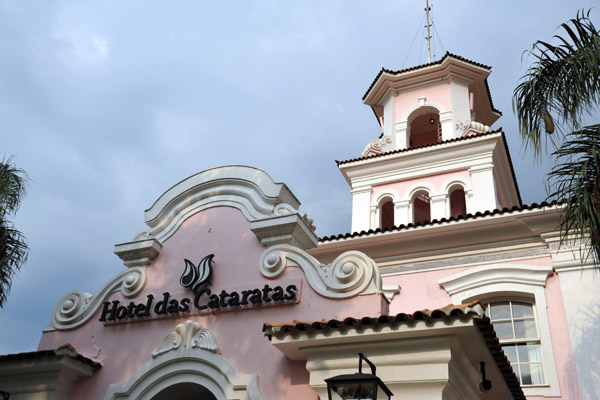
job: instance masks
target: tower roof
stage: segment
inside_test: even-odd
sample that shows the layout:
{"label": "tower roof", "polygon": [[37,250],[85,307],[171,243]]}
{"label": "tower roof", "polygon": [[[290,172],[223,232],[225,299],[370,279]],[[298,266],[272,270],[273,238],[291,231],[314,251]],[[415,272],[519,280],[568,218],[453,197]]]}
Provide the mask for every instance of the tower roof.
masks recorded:
{"label": "tower roof", "polygon": [[439,60],[434,62],[395,71],[382,68],[373,81],[363,97],[363,102],[372,107],[377,116],[383,102],[391,93],[417,89],[435,82],[440,82],[454,80],[460,80],[469,84],[470,89],[474,95],[475,107],[482,123],[490,125],[502,115],[500,111],[494,108],[486,77],[491,73],[491,67],[448,52]]}

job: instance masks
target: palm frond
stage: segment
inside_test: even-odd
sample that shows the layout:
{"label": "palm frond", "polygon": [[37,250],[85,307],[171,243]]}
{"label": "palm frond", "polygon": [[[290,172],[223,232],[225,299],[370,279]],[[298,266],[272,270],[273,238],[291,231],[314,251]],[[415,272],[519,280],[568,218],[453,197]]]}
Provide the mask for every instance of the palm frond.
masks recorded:
{"label": "palm frond", "polygon": [[25,171],[16,167],[13,162],[11,156],[7,159],[0,161],[0,217],[3,218],[9,214],[15,213],[27,191],[28,179],[27,175]]}
{"label": "palm frond", "polygon": [[13,278],[18,271],[26,262],[29,250],[22,233],[15,229],[11,224],[4,220],[0,219],[0,308],[2,308],[9,293]]}
{"label": "palm frond", "polygon": [[566,35],[557,35],[553,37],[560,43],[556,45],[542,41],[535,42],[528,54],[533,57],[534,61],[520,81],[513,93],[513,109],[517,115],[520,133],[526,147],[531,146],[536,156],[540,155],[544,144],[549,140],[553,144],[558,143],[542,131],[542,125],[545,133],[552,133],[557,129],[561,134],[579,129],[585,116],[590,114],[600,102],[600,33],[589,18],[589,12],[579,11],[576,18],[560,26]]}
{"label": "palm frond", "polygon": [[26,193],[28,182],[27,174],[23,170],[16,168],[11,157],[6,160],[0,161],[0,308],[2,308],[5,302],[11,286],[13,278],[18,271],[26,262],[29,250],[23,234],[14,228],[14,226],[6,219],[18,209],[22,199]]}
{"label": "palm frond", "polygon": [[590,253],[586,257],[593,253],[596,264],[600,259],[600,124],[585,127],[568,134],[565,141],[558,150],[553,153],[556,158],[556,166],[549,172],[550,184],[554,191],[549,195],[549,199],[560,200],[564,201],[565,207],[561,215],[560,226],[563,240],[570,237],[580,237],[584,235],[590,237]]}

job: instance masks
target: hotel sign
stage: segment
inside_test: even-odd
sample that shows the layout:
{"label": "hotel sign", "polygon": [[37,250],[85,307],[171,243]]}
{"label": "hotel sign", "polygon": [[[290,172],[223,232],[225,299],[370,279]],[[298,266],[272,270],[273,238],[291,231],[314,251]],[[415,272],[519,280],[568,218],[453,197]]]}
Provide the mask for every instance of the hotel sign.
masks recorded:
{"label": "hotel sign", "polygon": [[107,323],[112,322],[124,322],[130,320],[136,320],[154,317],[174,317],[189,313],[199,314],[285,304],[299,302],[301,285],[300,281],[296,282],[288,282],[273,287],[268,284],[262,285],[252,288],[242,287],[217,290],[213,291],[206,286],[211,285],[213,253],[202,259],[197,267],[190,261],[184,258],[185,270],[180,279],[180,283],[183,287],[191,289],[194,293],[194,297],[173,298],[169,292],[164,292],[161,297],[148,294],[145,302],[137,303],[132,301],[127,304],[118,300],[104,302],[99,321]]}

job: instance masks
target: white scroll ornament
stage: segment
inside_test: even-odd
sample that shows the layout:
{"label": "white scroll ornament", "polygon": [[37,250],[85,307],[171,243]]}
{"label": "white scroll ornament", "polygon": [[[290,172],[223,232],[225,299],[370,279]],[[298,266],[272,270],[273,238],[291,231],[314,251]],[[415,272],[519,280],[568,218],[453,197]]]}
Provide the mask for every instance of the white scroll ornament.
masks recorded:
{"label": "white scroll ornament", "polygon": [[78,290],[66,294],[58,303],[55,307],[52,316],[51,329],[64,330],[71,329],[79,326],[86,322],[96,311],[109,293],[120,291],[127,297],[133,297],[140,293],[144,286],[146,281],[146,272],[144,268],[140,267],[131,267],[117,275],[106,284],[100,290],[95,296]]}
{"label": "white scroll ornament", "polygon": [[[259,261],[259,268],[263,276],[272,279],[279,277],[289,265],[302,268],[310,285],[316,292],[325,297],[338,299],[352,297],[362,293],[373,293],[382,292],[382,282],[375,262],[361,251],[349,251],[340,255],[330,264],[321,264],[313,257],[299,248],[287,245],[276,245],[266,250],[262,255]],[[397,286],[393,291],[397,293]]]}

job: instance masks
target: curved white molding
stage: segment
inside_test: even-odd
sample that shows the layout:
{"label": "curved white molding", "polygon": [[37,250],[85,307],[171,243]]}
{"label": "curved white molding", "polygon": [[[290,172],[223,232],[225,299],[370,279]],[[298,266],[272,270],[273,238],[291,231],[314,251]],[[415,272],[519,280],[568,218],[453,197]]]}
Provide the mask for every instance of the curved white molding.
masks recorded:
{"label": "curved white molding", "polygon": [[72,329],[81,325],[87,321],[96,311],[109,293],[120,291],[125,297],[131,297],[135,296],[141,292],[146,282],[146,272],[144,268],[138,267],[132,267],[115,276],[106,284],[102,287],[96,295],[93,295],[79,291],[73,291],[67,294],[58,302],[53,311],[51,325],[47,330],[65,330]]}
{"label": "curved white molding", "polygon": [[548,276],[553,271],[551,266],[534,266],[515,264],[502,264],[496,265],[473,268],[446,278],[439,279],[438,282],[453,297],[458,294],[476,289],[483,286],[487,286],[499,284],[508,284],[528,286],[539,286],[544,287]]}
{"label": "curved white molding", "polygon": [[472,187],[471,182],[466,179],[462,177],[453,177],[448,179],[443,183],[441,187],[443,188],[443,193],[449,194],[449,191],[453,185],[461,185],[466,193],[468,190],[472,190]]}
{"label": "curved white molding", "polygon": [[434,187],[434,186],[426,182],[419,182],[414,184],[405,191],[405,195],[403,199],[410,200],[412,200],[413,196],[419,191],[423,190],[428,192],[430,196],[430,197],[438,193],[436,191]]}
{"label": "curved white molding", "polygon": [[221,206],[227,206],[239,209],[250,222],[272,216],[275,206],[280,203],[286,203],[296,210],[301,204],[285,184],[276,182],[265,172],[256,168],[245,166],[225,166],[204,171],[187,178],[166,191],[145,213],[145,222],[150,228],[149,235],[162,242],[171,236],[186,218],[204,209]]}
{"label": "curved white molding", "polygon": [[377,196],[371,204],[371,206],[379,207],[381,200],[386,197],[390,197],[393,201],[395,203],[401,200],[400,196],[399,195],[395,190],[391,189],[387,189],[378,193]]}
{"label": "curved white molding", "polygon": [[403,122],[408,121],[412,113],[419,109],[423,107],[431,107],[437,109],[440,114],[447,111],[444,106],[440,103],[431,101],[425,101],[420,101],[414,104],[405,111],[401,119],[397,122]]}
{"label": "curved white molding", "polygon": [[182,342],[188,344],[153,355],[153,359],[144,365],[137,371],[123,384],[110,384],[103,400],[130,399],[149,400],[162,391],[168,388],[181,383],[192,383],[205,387],[218,399],[229,400],[265,400],[258,387],[258,375],[242,375],[224,358],[210,350],[206,350],[194,345],[194,338],[198,337],[198,333],[208,331],[202,328],[190,337],[190,333],[198,328],[191,320],[176,327],[184,326],[180,330],[186,335]]}
{"label": "curved white molding", "polygon": [[302,268],[310,285],[316,292],[325,297],[337,299],[348,298],[360,294],[389,292],[387,297],[390,301],[394,293],[398,292],[398,287],[382,287],[382,281],[376,263],[364,253],[356,251],[349,251],[341,254],[330,264],[321,264],[313,257],[304,251],[296,247],[285,245],[278,245],[270,248],[263,252],[259,261],[259,268],[263,276],[272,279],[279,277],[287,267],[294,266]]}
{"label": "curved white molding", "polygon": [[175,351],[181,348],[188,348],[192,349],[197,348],[216,353],[220,353],[214,334],[210,330],[203,328],[200,323],[188,320],[184,323],[176,325],[175,331],[169,334],[163,341],[157,350],[152,353],[152,357],[155,358],[170,351]]}

